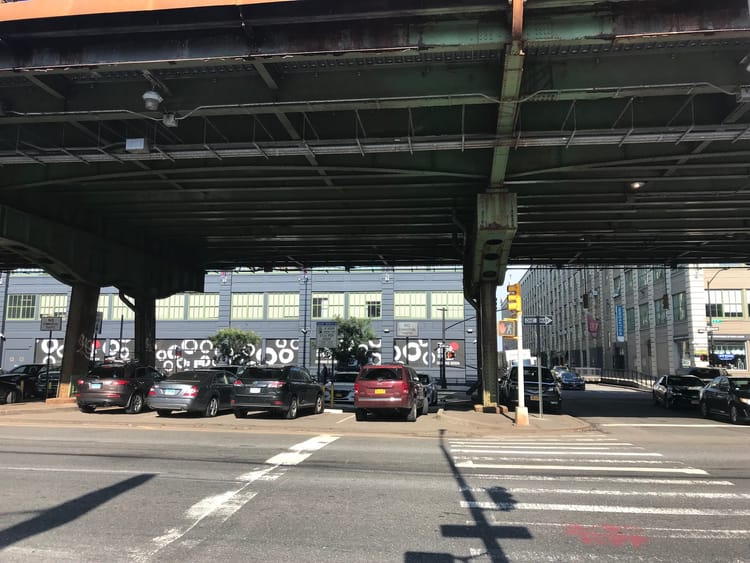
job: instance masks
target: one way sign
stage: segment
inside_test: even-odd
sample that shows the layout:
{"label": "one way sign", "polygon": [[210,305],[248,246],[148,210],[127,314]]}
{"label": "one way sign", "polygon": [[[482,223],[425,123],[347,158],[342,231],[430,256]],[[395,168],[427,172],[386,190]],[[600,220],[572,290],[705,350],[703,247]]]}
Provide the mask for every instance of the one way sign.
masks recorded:
{"label": "one way sign", "polygon": [[546,315],[542,316],[523,316],[523,325],[549,325],[554,320],[549,316]]}

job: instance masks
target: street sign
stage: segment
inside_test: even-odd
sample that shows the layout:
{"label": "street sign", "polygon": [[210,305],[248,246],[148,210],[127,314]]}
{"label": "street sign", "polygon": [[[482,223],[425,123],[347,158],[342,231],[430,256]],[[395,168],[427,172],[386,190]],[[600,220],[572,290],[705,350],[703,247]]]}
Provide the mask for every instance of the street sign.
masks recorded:
{"label": "street sign", "polygon": [[546,315],[541,316],[523,316],[523,325],[548,325],[552,323],[553,319]]}
{"label": "street sign", "polygon": [[401,321],[397,323],[397,331],[396,335],[399,337],[419,337],[419,323],[411,321]]}
{"label": "street sign", "polygon": [[42,316],[40,319],[40,331],[62,331],[62,317],[58,316]]}
{"label": "street sign", "polygon": [[338,337],[337,335],[338,323],[334,321],[318,321],[316,324],[316,344],[318,348],[336,348],[338,345]]}

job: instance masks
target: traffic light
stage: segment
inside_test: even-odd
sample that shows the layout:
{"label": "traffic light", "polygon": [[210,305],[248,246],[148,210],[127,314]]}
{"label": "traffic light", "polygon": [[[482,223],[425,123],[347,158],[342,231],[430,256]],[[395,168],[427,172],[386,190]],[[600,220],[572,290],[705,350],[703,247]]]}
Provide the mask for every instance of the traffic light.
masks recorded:
{"label": "traffic light", "polygon": [[509,284],[507,287],[507,291],[508,309],[514,317],[515,316],[522,311],[522,306],[521,287],[519,282],[515,284]]}

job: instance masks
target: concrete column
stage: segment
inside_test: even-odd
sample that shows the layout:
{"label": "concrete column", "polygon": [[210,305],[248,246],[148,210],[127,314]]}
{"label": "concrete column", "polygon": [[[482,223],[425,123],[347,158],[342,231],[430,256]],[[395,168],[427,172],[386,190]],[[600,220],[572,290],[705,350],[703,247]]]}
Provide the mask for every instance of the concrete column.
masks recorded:
{"label": "concrete column", "polygon": [[72,287],[61,370],[60,382],[58,387],[57,400],[67,401],[71,396],[73,385],[78,378],[88,373],[94,337],[98,299],[100,289],[97,287],[79,283],[72,286]]}
{"label": "concrete column", "polygon": [[480,307],[481,311],[480,320],[481,325],[482,359],[483,397],[483,407],[497,406],[498,402],[498,380],[497,350],[496,293],[497,284],[493,281],[481,282],[480,289]]}
{"label": "concrete column", "polygon": [[155,330],[156,326],[155,313],[155,298],[146,296],[136,296],[135,301],[135,358],[142,364],[151,366],[155,366]]}

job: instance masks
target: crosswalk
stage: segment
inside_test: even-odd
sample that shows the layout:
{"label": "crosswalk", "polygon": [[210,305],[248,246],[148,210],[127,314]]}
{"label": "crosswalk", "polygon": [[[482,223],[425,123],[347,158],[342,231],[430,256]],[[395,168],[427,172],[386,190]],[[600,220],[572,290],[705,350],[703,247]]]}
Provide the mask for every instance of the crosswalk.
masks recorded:
{"label": "crosswalk", "polygon": [[476,537],[468,555],[474,561],[591,561],[615,559],[619,561],[707,561],[704,551],[719,548],[715,560],[730,561],[750,561],[750,494],[739,490],[731,480],[712,477],[706,470],[665,458],[662,454],[601,434],[578,434],[542,438],[490,439],[454,439],[449,442],[449,452],[458,486],[459,505],[467,512],[466,527],[475,531],[462,534]]}

